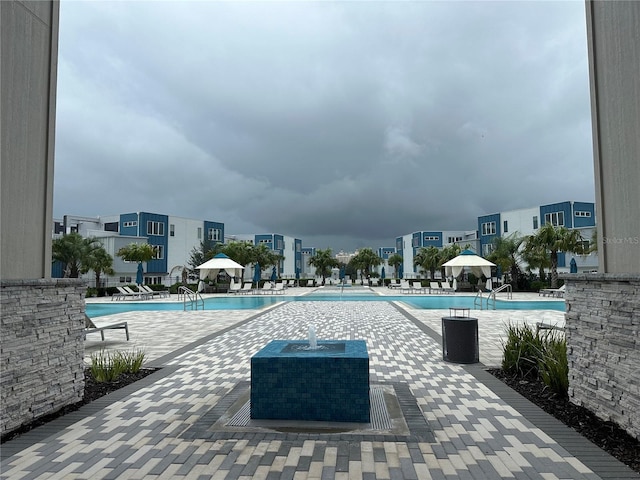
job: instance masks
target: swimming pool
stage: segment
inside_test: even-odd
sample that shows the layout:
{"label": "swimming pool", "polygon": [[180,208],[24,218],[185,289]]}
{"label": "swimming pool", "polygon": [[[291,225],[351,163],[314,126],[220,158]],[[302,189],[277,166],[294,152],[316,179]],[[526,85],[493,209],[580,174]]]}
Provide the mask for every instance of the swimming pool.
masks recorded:
{"label": "swimming pool", "polygon": [[[446,309],[452,306],[474,308],[474,297],[449,295],[445,296],[432,295],[428,296],[382,296],[367,294],[315,294],[302,296],[271,296],[267,295],[255,296],[242,296],[209,298],[205,299],[205,310],[233,310],[258,309],[284,301],[298,302],[303,301],[395,301],[404,302],[415,308],[424,309]],[[133,302],[87,303],[86,312],[90,318],[133,311],[183,311],[183,302],[167,303]],[[496,310],[548,310],[565,311],[565,301],[512,301],[496,300]]]}

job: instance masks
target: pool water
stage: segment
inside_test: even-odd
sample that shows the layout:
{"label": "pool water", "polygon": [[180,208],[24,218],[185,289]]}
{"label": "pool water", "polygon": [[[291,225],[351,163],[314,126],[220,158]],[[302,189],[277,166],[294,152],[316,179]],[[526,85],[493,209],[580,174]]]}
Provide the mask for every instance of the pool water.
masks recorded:
{"label": "pool water", "polygon": [[[315,301],[395,301],[404,302],[414,308],[423,309],[446,309],[454,306],[474,309],[474,297],[449,295],[445,296],[380,296],[368,294],[313,294],[302,296],[272,296],[268,295],[254,296],[241,296],[209,298],[205,299],[205,310],[233,310],[260,309],[284,301],[298,302]],[[131,302],[95,303],[87,303],[86,312],[90,318],[133,311],[182,311],[184,307],[182,302],[168,303]],[[548,310],[565,311],[565,301],[512,301],[496,300],[496,310]]]}

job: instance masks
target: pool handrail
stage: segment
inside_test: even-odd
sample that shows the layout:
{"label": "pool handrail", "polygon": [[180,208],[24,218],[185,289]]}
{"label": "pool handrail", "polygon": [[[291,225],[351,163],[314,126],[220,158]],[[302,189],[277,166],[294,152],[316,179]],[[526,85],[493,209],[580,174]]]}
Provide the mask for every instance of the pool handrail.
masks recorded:
{"label": "pool handrail", "polygon": [[198,306],[202,306],[202,310],[204,310],[204,300],[199,292],[195,292],[185,286],[179,286],[178,289],[178,299],[179,301],[182,295],[183,303],[183,310],[186,311],[189,304],[191,310],[198,310]]}

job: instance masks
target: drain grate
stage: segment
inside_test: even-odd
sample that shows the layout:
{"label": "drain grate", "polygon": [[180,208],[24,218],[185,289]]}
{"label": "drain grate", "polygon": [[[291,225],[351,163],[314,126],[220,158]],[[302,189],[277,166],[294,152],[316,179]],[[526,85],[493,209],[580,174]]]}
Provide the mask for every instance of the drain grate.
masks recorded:
{"label": "drain grate", "polygon": [[[388,412],[385,401],[383,388],[379,386],[372,386],[370,389],[370,423],[367,429],[376,430],[391,430],[391,419]],[[250,401],[246,401],[225,426],[236,427],[244,427],[249,426],[250,419]]]}

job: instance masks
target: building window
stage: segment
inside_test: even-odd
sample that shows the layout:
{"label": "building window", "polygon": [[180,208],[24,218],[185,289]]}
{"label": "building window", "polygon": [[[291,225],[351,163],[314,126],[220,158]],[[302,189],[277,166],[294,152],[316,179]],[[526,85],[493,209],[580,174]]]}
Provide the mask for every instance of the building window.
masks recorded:
{"label": "building window", "polygon": [[276,249],[280,250],[284,250],[284,241],[282,239],[278,239],[277,241],[277,245]]}
{"label": "building window", "polygon": [[164,259],[164,246],[159,245],[155,246],[154,244],[153,248],[154,252],[154,255],[153,259],[159,260]]}
{"label": "building window", "polygon": [[538,216],[533,216],[533,229],[536,230],[538,229]]}
{"label": "building window", "polygon": [[591,212],[589,211],[575,211],[574,215],[577,217],[591,217]]}
{"label": "building window", "polygon": [[123,223],[123,227],[137,227],[137,221],[126,221],[124,222]]}
{"label": "building window", "polygon": [[174,224],[170,224],[170,236],[173,237],[175,236],[175,226]]}
{"label": "building window", "polygon": [[263,239],[259,240],[259,243],[262,244],[271,244],[271,239]]}
{"label": "building window", "polygon": [[419,245],[419,239],[418,237],[414,237],[412,241],[412,246],[414,247],[418,247]]}
{"label": "building window", "polygon": [[554,226],[564,226],[564,212],[560,211],[561,212],[557,212],[549,213],[545,214],[545,223],[550,223]]}
{"label": "building window", "polygon": [[462,237],[448,237],[448,243],[453,243],[457,242],[462,241]]}
{"label": "building window", "polygon": [[491,254],[493,250],[493,245],[492,243],[490,244],[483,244],[482,247],[483,256],[485,256],[485,257]]}
{"label": "building window", "polygon": [[117,222],[109,222],[104,224],[104,231],[117,232],[119,231],[119,223]]}
{"label": "building window", "polygon": [[508,222],[509,221],[505,220],[503,222],[503,233],[508,233]]}
{"label": "building window", "polygon": [[221,229],[209,228],[208,231],[208,240],[213,241],[221,241]]}
{"label": "building window", "polygon": [[147,224],[147,235],[162,236],[164,236],[164,223],[160,222],[152,221],[148,221]]}
{"label": "building window", "polygon": [[197,238],[200,239],[202,238],[202,229],[203,228],[199,227],[197,229]]}
{"label": "building window", "polygon": [[487,235],[495,235],[496,233],[496,222],[487,222],[482,224],[482,235],[486,236]]}
{"label": "building window", "polygon": [[439,236],[425,236],[424,239],[424,241],[437,241],[439,240]]}

